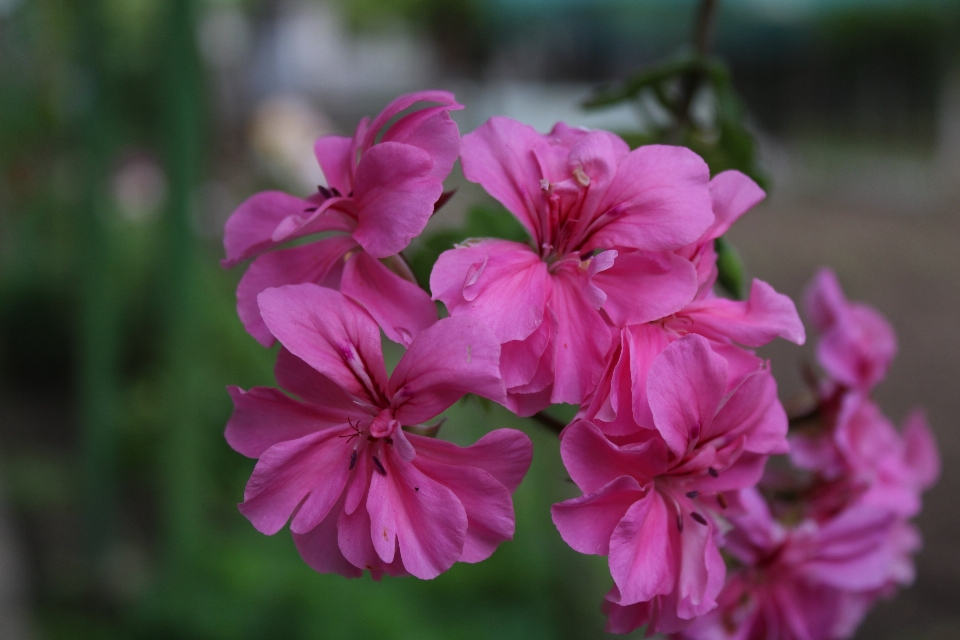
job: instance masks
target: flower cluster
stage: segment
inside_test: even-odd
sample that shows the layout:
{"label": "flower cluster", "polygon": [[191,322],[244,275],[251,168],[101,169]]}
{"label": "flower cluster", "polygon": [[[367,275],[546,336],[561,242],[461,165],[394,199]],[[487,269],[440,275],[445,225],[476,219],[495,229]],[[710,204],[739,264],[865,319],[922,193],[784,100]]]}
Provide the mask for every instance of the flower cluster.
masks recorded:
{"label": "flower cluster", "polygon": [[[610,631],[625,632],[641,626],[687,638],[842,638],[875,598],[909,577],[909,556],[918,536],[906,521],[919,510],[919,493],[936,479],[936,449],[920,414],[915,415],[901,438],[867,396],[888,366],[896,344],[888,325],[869,308],[847,303],[831,275],[822,273],[808,300],[813,321],[824,336],[817,354],[829,378],[818,388],[817,426],[788,438],[788,423],[770,367],[752,350],[780,337],[801,345],[806,334],[792,301],[757,279],[743,301],[718,296],[717,240],[765,195],[750,178],[734,170],[712,176],[703,160],[686,148],[652,145],[632,150],[616,135],[558,124],[547,134],[498,116],[461,138],[449,112],[462,107],[447,92],[431,91],[399,97],[372,121],[362,120],[352,138],[325,136],[314,147],[328,184],[305,200],[277,192],[259,193],[243,203],[226,224],[226,267],[254,258],[238,286],[238,314],[251,335],[266,346],[281,342],[275,372],[280,388],[229,389],[236,406],[225,433],[234,450],[258,459],[239,509],[259,531],[272,535],[288,523],[303,559],[320,573],[437,576],[457,561],[482,561],[515,532],[511,496],[531,464],[530,439],[516,430],[497,428],[466,449],[436,439],[440,414],[467,393],[483,396],[526,418],[560,402],[580,406],[577,416],[560,434],[562,460],[582,495],[553,506],[553,519],[563,539],[578,552],[608,556],[614,586],[605,599]],[[517,218],[530,236],[526,244],[494,238],[471,239],[442,253],[432,269],[428,293],[420,288],[400,254],[445,200],[442,183],[459,156],[466,179],[479,184]],[[769,456],[788,454],[807,479],[795,503],[785,503],[763,471]],[[407,350],[389,377],[381,354],[381,333]],[[448,317],[439,320],[435,300],[443,303]]]}

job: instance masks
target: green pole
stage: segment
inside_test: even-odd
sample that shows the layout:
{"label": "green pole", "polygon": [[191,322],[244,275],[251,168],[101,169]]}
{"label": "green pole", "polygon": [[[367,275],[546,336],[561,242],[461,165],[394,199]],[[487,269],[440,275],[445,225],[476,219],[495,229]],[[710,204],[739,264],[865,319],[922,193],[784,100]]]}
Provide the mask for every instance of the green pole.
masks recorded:
{"label": "green pole", "polygon": [[81,283],[78,384],[81,439],[82,509],[82,533],[89,590],[96,594],[103,578],[101,568],[115,536],[116,486],[116,444],[119,413],[119,329],[116,287],[112,279],[113,249],[112,230],[105,212],[108,205],[106,187],[110,158],[115,148],[106,97],[108,86],[102,52],[103,30],[99,4],[83,0],[75,3],[74,10],[80,25],[79,57],[91,91],[80,119],[80,140],[84,171],[84,191],[79,211]]}
{"label": "green pole", "polygon": [[166,567],[175,584],[181,584],[196,563],[202,534],[200,438],[197,399],[199,360],[196,247],[191,223],[190,206],[200,177],[203,107],[200,66],[195,45],[193,2],[189,0],[171,0],[169,6],[165,72],[162,87],[165,117],[164,135],[166,165],[170,188],[170,199],[166,222],[166,248],[161,254],[166,316],[166,420],[160,492],[165,545]]}

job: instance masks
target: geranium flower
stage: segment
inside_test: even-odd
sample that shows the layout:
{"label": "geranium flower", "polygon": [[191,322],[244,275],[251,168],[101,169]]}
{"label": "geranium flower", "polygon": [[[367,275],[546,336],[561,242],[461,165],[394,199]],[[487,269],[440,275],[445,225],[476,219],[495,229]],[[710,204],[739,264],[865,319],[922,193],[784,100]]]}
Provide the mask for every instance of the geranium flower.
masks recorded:
{"label": "geranium flower", "polygon": [[596,426],[585,420],[573,422],[562,434],[561,453],[566,469],[585,495],[553,506],[553,519],[566,543],[582,553],[608,555],[618,604],[629,605],[664,596],[672,603],[674,617],[688,619],[711,610],[723,584],[725,569],[717,547],[714,519],[725,503],[724,493],[757,484],[768,454],[786,452],[786,417],[777,399],[774,383],[766,370],[759,370],[729,391],[727,361],[711,351],[707,339],[691,334],[669,345],[652,364],[646,386],[655,426],[628,438],[608,439]]}
{"label": "geranium flower", "polygon": [[[868,610],[888,585],[912,582],[912,572],[903,572],[903,560],[909,561],[909,553],[916,550],[916,537],[911,528],[888,512],[861,505],[849,507],[821,524],[808,519],[792,527],[786,527],[773,519],[763,498],[754,489],[740,492],[728,517],[734,528],[727,534],[727,550],[735,560],[736,567],[718,599],[718,608],[691,623],[676,637],[686,640],[837,640],[851,636]],[[618,610],[611,619],[625,622],[630,612]]]}
{"label": "geranium flower", "polygon": [[748,177],[738,171],[726,171],[715,176],[709,183],[714,222],[696,241],[678,250],[678,254],[690,260],[698,273],[698,291],[680,310],[641,325],[628,309],[620,306],[627,296],[610,296],[603,309],[620,330],[595,391],[578,413],[578,418],[590,420],[607,435],[626,435],[652,426],[652,418],[646,396],[647,373],[651,363],[670,343],[687,334],[698,334],[710,339],[713,351],[723,356],[728,362],[731,386],[737,384],[761,366],[761,360],[745,347],[759,347],[779,337],[801,345],[805,340],[805,331],[792,301],[761,280],[753,279],[748,300],[738,301],[719,297],[712,291],[717,275],[714,241],[726,232],[735,221],[764,197],[763,191]]}
{"label": "geranium flower", "polygon": [[356,577],[366,568],[375,576],[409,574],[429,580],[459,561],[476,562],[488,557],[501,542],[512,538],[514,523],[511,496],[531,463],[532,447],[527,436],[510,428],[492,431],[471,447],[463,448],[404,430],[431,420],[468,392],[503,402],[504,390],[499,374],[499,343],[480,322],[466,318],[444,318],[417,335],[388,379],[381,351],[379,326],[362,308],[336,291],[305,283],[267,290],[259,296],[263,321],[284,347],[276,364],[278,383],[302,399],[298,401],[273,388],[230,389],[236,407],[225,434],[234,450],[258,460],[239,509],[261,533],[274,534],[288,521],[300,554],[314,570]]}
{"label": "geranium flower", "polygon": [[[442,193],[442,182],[449,173],[460,151],[459,131],[448,112],[462,108],[448,91],[427,91],[398,97],[375,118],[361,120],[353,137],[326,136],[316,140],[315,153],[328,184],[306,200],[277,191],[259,192],[241,204],[226,223],[224,241],[226,256],[222,266],[229,267],[256,256],[237,287],[238,313],[247,331],[266,347],[275,341],[260,315],[256,296],[266,288],[309,282],[337,288],[366,307],[391,339],[408,346],[415,335],[437,320],[435,305],[418,285],[401,258],[391,259],[389,268],[380,261],[397,254],[424,229]],[[275,251],[269,251],[294,239],[325,232],[337,233],[318,241]],[[392,119],[419,101],[440,104],[407,114],[387,127]]]}
{"label": "geranium flower", "polygon": [[632,151],[620,138],[607,132],[579,130],[558,123],[548,135],[538,134],[530,127],[506,118],[495,117],[464,138],[461,160],[466,178],[479,183],[517,217],[531,235],[531,245],[499,240],[473,241],[441,255],[431,275],[432,296],[444,302],[452,315],[475,317],[489,324],[503,346],[502,369],[511,408],[521,415],[530,415],[552,403],[580,403],[591,393],[600,376],[613,334],[600,311],[610,299],[639,323],[676,312],[695,295],[697,283],[696,270],[688,260],[672,252],[697,239],[713,221],[708,190],[709,172],[703,160],[686,148],[651,145]]}
{"label": "geranium flower", "polygon": [[891,326],[883,316],[870,306],[860,303],[847,301],[834,273],[828,269],[822,269],[807,288],[805,299],[807,313],[822,336],[817,349],[817,359],[833,381],[867,393],[886,375],[897,349],[896,337]]}

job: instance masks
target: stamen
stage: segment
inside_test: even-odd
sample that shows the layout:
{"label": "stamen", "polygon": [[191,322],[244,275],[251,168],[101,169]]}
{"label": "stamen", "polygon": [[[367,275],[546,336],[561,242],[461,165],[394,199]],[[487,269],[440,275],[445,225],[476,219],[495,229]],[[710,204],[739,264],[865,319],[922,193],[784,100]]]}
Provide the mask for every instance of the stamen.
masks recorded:
{"label": "stamen", "polygon": [[714,478],[718,478],[719,477],[719,473],[715,468],[711,467],[707,470],[710,476]]}
{"label": "stamen", "polygon": [[684,528],[682,514],[678,513],[676,517],[676,525],[679,532],[682,533]]}
{"label": "stamen", "polygon": [[376,456],[372,456],[372,459],[378,472],[382,474],[382,475],[386,477],[387,473],[384,467],[380,461]]}
{"label": "stamen", "polygon": [[723,509],[726,509],[730,506],[724,494],[720,493],[716,497],[718,502]]}
{"label": "stamen", "polygon": [[326,198],[328,198],[332,197],[332,192],[327,188],[321,185],[318,185],[318,191],[320,194]]}
{"label": "stamen", "polygon": [[696,512],[691,512],[691,518],[698,523],[705,526],[707,525],[706,519],[700,514]]}
{"label": "stamen", "polygon": [[699,495],[699,491],[695,490],[692,491],[688,492],[687,491],[686,496],[689,498],[694,499],[698,497]]}
{"label": "stamen", "polygon": [[586,187],[590,185],[590,177],[586,174],[581,166],[578,166],[573,169],[573,174],[576,180],[582,187]]}
{"label": "stamen", "polygon": [[349,470],[351,470],[355,467],[357,460],[358,456],[358,452],[356,449],[352,451],[351,456],[349,467]]}

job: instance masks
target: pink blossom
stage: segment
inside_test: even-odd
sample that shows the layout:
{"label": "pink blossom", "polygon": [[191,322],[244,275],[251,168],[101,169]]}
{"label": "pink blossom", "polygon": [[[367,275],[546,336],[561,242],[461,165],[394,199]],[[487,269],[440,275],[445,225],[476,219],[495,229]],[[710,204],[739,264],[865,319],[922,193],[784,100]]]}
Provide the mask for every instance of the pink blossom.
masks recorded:
{"label": "pink blossom", "polygon": [[621,139],[607,132],[574,129],[560,123],[547,136],[536,133],[531,127],[497,116],[463,139],[461,158],[466,178],[480,184],[518,218],[531,235],[531,245],[495,240],[471,242],[441,255],[430,278],[433,296],[444,302],[452,315],[475,317],[489,323],[503,347],[502,369],[511,409],[528,416],[552,403],[579,403],[591,393],[600,376],[613,334],[600,308],[641,323],[677,312],[696,293],[696,271],[691,262],[672,251],[698,239],[712,222],[706,164],[688,149],[653,145],[631,151]]}
{"label": "pink blossom", "polygon": [[388,379],[381,351],[379,326],[364,310],[338,292],[307,283],[266,290],[258,298],[266,325],[283,346],[276,367],[277,382],[301,399],[296,400],[273,388],[229,389],[236,405],[225,434],[234,450],[258,460],[239,509],[261,533],[274,534],[288,521],[301,557],[315,570],[356,577],[366,568],[375,576],[409,574],[425,579],[436,577],[457,561],[476,562],[490,556],[501,541],[512,539],[514,520],[511,497],[531,462],[531,441],[517,430],[494,430],[466,449],[405,430],[431,420],[468,392],[503,402],[505,392],[499,374],[499,344],[485,325],[468,318],[447,318],[434,324],[416,336]]}
{"label": "pink blossom", "polygon": [[936,444],[922,411],[917,409],[909,416],[901,434],[873,401],[855,392],[841,394],[838,409],[827,406],[821,409],[824,425],[817,429],[804,431],[791,438],[791,460],[798,468],[816,472],[815,484],[806,496],[811,514],[828,514],[854,500],[910,518],[920,512],[921,494],[935,483],[939,475],[940,462]]}
{"label": "pink blossom", "polygon": [[892,584],[909,582],[913,576],[904,574],[902,567],[904,555],[915,549],[915,538],[893,514],[862,505],[851,507],[820,524],[807,520],[789,529],[773,519],[762,497],[754,490],[742,491],[730,510],[729,519],[734,528],[727,534],[727,549],[740,567],[731,573],[718,601],[718,608],[687,626],[678,636],[686,640],[837,640],[851,636],[874,601]]}
{"label": "pink blossom", "polygon": [[834,273],[828,269],[822,269],[808,287],[805,297],[807,314],[822,335],[817,351],[818,360],[831,379],[845,386],[868,392],[886,375],[897,349],[896,337],[891,326],[882,315],[866,304],[847,302]]}
{"label": "pink blossom", "polygon": [[608,435],[627,435],[652,424],[645,383],[649,365],[668,344],[687,334],[698,334],[710,339],[713,350],[727,359],[731,374],[730,384],[734,385],[756,370],[761,361],[749,351],[738,346],[759,347],[779,336],[798,344],[805,342],[805,332],[793,302],[763,281],[754,280],[747,301],[737,301],[719,297],[712,291],[717,275],[714,240],[726,232],[738,218],[763,197],[763,191],[748,177],[736,171],[726,171],[713,178],[709,185],[715,221],[697,241],[676,251],[694,264],[698,274],[698,290],[695,297],[674,313],[644,324],[635,324],[627,314],[620,313],[612,295],[604,309],[615,323],[623,327],[608,357],[596,390],[581,409],[578,417],[590,420]]}
{"label": "pink blossom", "polygon": [[[307,200],[275,191],[257,193],[240,205],[227,222],[224,239],[226,258],[222,263],[226,268],[255,257],[237,287],[238,313],[247,331],[267,347],[275,341],[263,320],[257,304],[257,295],[266,288],[309,282],[337,288],[366,307],[391,339],[406,345],[421,331],[436,321],[436,309],[426,293],[418,287],[402,259],[395,256],[424,229],[442,192],[442,181],[449,173],[460,151],[459,131],[448,112],[462,108],[448,91],[427,91],[398,97],[375,118],[361,120],[353,137],[326,136],[316,140],[315,154],[328,183]],[[339,233],[309,244],[269,251],[294,239],[325,232]],[[419,101],[440,104],[407,114],[388,127],[390,120]]]}
{"label": "pink blossom", "polygon": [[561,454],[570,476],[585,495],[553,506],[553,519],[566,543],[581,553],[609,555],[609,565],[617,590],[613,597],[619,605],[633,605],[664,597],[649,606],[669,609],[669,616],[686,620],[713,609],[726,572],[717,547],[715,521],[725,501],[721,494],[757,484],[768,454],[786,452],[786,419],[766,369],[759,369],[731,389],[727,361],[712,351],[709,342],[701,336],[688,335],[667,346],[651,365],[646,384],[654,427],[628,437],[609,439],[591,422],[579,419],[562,433]]}

